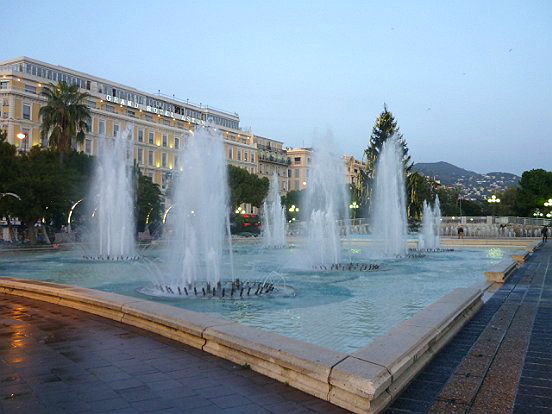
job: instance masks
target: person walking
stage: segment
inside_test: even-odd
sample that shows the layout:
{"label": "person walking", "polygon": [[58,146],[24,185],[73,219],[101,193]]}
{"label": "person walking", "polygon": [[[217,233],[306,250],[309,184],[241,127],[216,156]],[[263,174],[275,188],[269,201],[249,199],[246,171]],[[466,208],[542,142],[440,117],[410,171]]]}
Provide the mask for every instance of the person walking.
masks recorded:
{"label": "person walking", "polygon": [[464,239],[464,230],[462,226],[459,226],[458,229],[458,239]]}
{"label": "person walking", "polygon": [[547,225],[544,225],[542,229],[541,228],[542,240],[545,244],[546,243],[548,236],[548,229]]}

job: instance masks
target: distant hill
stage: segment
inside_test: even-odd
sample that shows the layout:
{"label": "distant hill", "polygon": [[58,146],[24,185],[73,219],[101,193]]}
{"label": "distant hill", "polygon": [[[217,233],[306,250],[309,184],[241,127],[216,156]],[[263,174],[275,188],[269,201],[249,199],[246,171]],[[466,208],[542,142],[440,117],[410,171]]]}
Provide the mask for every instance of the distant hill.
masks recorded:
{"label": "distant hill", "polygon": [[441,161],[433,163],[416,163],[413,168],[420,173],[428,177],[436,179],[446,186],[454,186],[460,188],[462,193],[466,198],[473,199],[484,199],[491,195],[515,186],[519,183],[520,177],[514,174],[502,172],[491,172],[484,174],[480,174],[473,171],[467,170],[446,162]]}
{"label": "distant hill", "polygon": [[461,168],[447,162],[441,161],[440,162],[428,163],[416,163],[413,168],[424,175],[430,177],[435,177],[445,185],[452,185],[461,177],[473,177],[479,175],[478,173]]}

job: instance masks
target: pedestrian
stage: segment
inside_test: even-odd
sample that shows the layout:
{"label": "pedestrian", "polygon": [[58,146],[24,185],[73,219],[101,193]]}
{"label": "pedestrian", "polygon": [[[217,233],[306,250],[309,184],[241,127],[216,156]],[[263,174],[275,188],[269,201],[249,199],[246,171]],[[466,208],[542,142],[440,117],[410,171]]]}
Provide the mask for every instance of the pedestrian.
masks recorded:
{"label": "pedestrian", "polygon": [[546,242],[548,237],[548,228],[545,224],[541,230],[542,238],[543,242]]}
{"label": "pedestrian", "polygon": [[458,229],[458,239],[464,239],[464,230],[462,226],[459,226]]}

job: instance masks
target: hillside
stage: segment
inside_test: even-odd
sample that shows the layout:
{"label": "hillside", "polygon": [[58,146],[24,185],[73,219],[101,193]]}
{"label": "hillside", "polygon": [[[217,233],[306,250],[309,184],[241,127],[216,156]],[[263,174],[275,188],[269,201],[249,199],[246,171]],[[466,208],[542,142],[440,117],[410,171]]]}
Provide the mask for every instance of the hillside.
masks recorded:
{"label": "hillside", "polygon": [[446,186],[452,186],[460,188],[462,194],[465,198],[472,199],[484,199],[491,195],[505,190],[518,184],[520,177],[514,174],[502,172],[491,172],[483,174],[468,170],[462,168],[446,162],[441,161],[433,163],[418,163],[414,164],[414,169],[427,177],[433,178],[439,181]]}

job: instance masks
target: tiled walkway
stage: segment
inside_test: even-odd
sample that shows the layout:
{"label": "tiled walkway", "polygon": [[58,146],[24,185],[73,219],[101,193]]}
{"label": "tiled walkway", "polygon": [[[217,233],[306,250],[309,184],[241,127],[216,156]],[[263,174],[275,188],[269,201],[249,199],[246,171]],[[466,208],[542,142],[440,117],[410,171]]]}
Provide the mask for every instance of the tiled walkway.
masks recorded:
{"label": "tiled walkway", "polygon": [[482,308],[478,313],[415,379],[386,412],[387,414],[410,413],[510,413],[529,414],[552,413],[552,243],[549,243],[534,254],[529,260]]}
{"label": "tiled walkway", "polygon": [[33,414],[78,413],[108,413],[113,414],[142,413],[184,413],[189,414],[224,413],[228,414],[239,413],[261,414],[268,413],[346,413],[337,407],[242,367],[203,352],[147,332],[92,315],[46,303],[9,296],[0,295],[0,414],[25,413]]}

